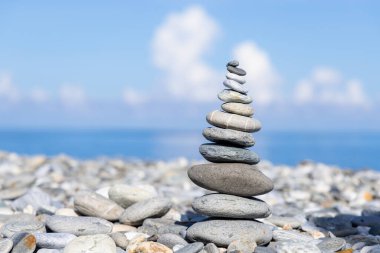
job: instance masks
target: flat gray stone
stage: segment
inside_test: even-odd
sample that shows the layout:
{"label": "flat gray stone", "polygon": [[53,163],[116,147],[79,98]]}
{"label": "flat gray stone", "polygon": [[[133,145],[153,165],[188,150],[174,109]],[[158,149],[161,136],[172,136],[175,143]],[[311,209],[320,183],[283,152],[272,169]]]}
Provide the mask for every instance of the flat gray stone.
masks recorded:
{"label": "flat gray stone", "polygon": [[226,129],[231,129],[250,133],[258,131],[261,129],[261,122],[256,119],[235,114],[228,113],[217,110],[211,112],[207,115],[206,119],[208,123],[214,126]]}
{"label": "flat gray stone", "polygon": [[115,253],[116,251],[116,247],[115,243],[112,239],[112,238],[107,235],[103,234],[98,234],[96,235],[80,236],[71,241],[64,249],[64,253],[84,253],[82,252],[91,253]]}
{"label": "flat gray stone", "polygon": [[12,200],[17,198],[25,194],[28,190],[28,188],[9,188],[11,189],[6,189],[0,190],[0,199],[5,200]]}
{"label": "flat gray stone", "polygon": [[32,253],[35,251],[36,247],[36,239],[33,234],[21,232],[23,233],[21,233],[15,234],[12,238],[14,247],[13,245],[12,253]]}
{"label": "flat gray stone", "polygon": [[133,225],[138,225],[142,224],[145,219],[150,218],[158,218],[163,216],[169,211],[172,206],[172,204],[170,200],[166,198],[156,197],[157,198],[152,198],[142,201],[136,203],[126,209],[123,213],[120,218],[120,222],[124,224]]}
{"label": "flat gray stone", "polygon": [[287,230],[277,229],[273,231],[273,240],[278,241],[290,241],[305,242],[309,242],[313,240],[314,238],[311,236],[305,233],[301,233],[297,231],[299,230]]}
{"label": "flat gray stone", "polygon": [[239,239],[234,241],[229,244],[227,249],[227,253],[253,253],[257,246],[256,242],[248,239]]}
{"label": "flat gray stone", "polygon": [[247,94],[248,93],[248,89],[246,89],[243,85],[233,80],[227,79],[223,81],[223,85],[228,88],[235,91],[243,94]]}
{"label": "flat gray stone", "polygon": [[29,233],[36,232],[46,232],[45,224],[36,220],[24,220],[20,219],[22,220],[11,220],[4,224],[1,228],[1,232],[4,236],[9,238],[13,236],[14,234],[22,232],[31,232]]}
{"label": "flat gray stone", "polygon": [[208,127],[203,130],[203,136],[210,141],[222,144],[227,144],[239,146],[244,147],[249,147],[254,146],[255,142],[253,137],[252,134],[235,130],[230,129],[226,129],[215,127]]}
{"label": "flat gray stone", "polygon": [[371,227],[380,224],[380,216],[375,215],[372,215],[368,216],[362,216],[354,217],[351,222],[353,226],[366,226]]}
{"label": "flat gray stone", "polygon": [[303,224],[297,218],[291,217],[287,217],[272,215],[271,217],[267,218],[267,221],[279,227],[284,227],[285,225],[289,226],[293,228],[297,228],[301,226]]}
{"label": "flat gray stone", "polygon": [[255,164],[259,163],[260,159],[258,155],[252,151],[243,148],[213,144],[202,144],[199,149],[199,151],[203,157],[207,160],[211,162],[220,163],[236,163]]}
{"label": "flat gray stone", "polygon": [[175,252],[178,253],[196,253],[200,252],[203,248],[204,244],[201,242],[197,242],[189,244],[182,248]]}
{"label": "flat gray stone", "polygon": [[346,245],[346,241],[344,239],[335,237],[336,238],[323,238],[321,242],[317,244],[317,247],[323,252],[335,252],[340,250]]}
{"label": "flat gray stone", "polygon": [[232,66],[227,66],[227,70],[232,73],[236,74],[240,76],[244,76],[246,75],[246,71],[240,68]]}
{"label": "flat gray stone", "polygon": [[190,227],[187,231],[187,238],[191,241],[198,241],[206,243],[211,242],[219,246],[226,247],[231,243],[236,240],[241,239],[239,240],[246,239],[254,241],[259,245],[267,244],[272,238],[272,231],[270,226],[255,221],[245,220],[210,220],[196,223]]}
{"label": "flat gray stone", "polygon": [[63,253],[63,249],[50,249],[42,248],[38,250],[37,253]]}
{"label": "flat gray stone", "polygon": [[244,77],[242,76],[240,76],[236,74],[232,73],[228,71],[226,74],[226,77],[227,79],[236,81],[241,84],[244,84],[246,81]]}
{"label": "flat gray stone", "polygon": [[208,243],[208,244],[204,246],[204,251],[205,249],[206,253],[219,253],[219,250],[214,243]]}
{"label": "flat gray stone", "polygon": [[308,242],[288,241],[286,241],[276,244],[275,248],[277,253],[286,253],[290,252],[295,253],[321,253],[321,252],[317,246],[314,243]]}
{"label": "flat gray stone", "polygon": [[11,250],[13,246],[13,241],[9,239],[3,239],[5,238],[1,239],[0,240],[0,252],[5,253],[9,253]]}
{"label": "flat gray stone", "polygon": [[162,244],[170,248],[172,248],[176,245],[181,245],[185,246],[188,245],[188,242],[183,239],[182,237],[177,234],[173,234],[167,233],[168,234],[163,234],[158,236],[157,242]]}
{"label": "flat gray stone", "polygon": [[102,234],[106,234],[112,231],[113,224],[105,219],[94,217],[81,217],[64,216],[55,215],[47,217],[46,226],[51,230],[55,232],[64,233],[69,233],[73,234],[77,236],[85,235]]}
{"label": "flat gray stone", "polygon": [[235,67],[239,66],[239,62],[236,60],[233,60],[229,61],[226,65],[226,67],[231,66]]}
{"label": "flat gray stone", "polygon": [[124,210],[123,208],[113,201],[102,196],[102,195],[92,192],[87,191],[83,191],[75,195],[74,200],[74,209],[78,212],[84,215],[97,217],[112,221],[118,220]]}
{"label": "flat gray stone", "polygon": [[111,187],[108,192],[110,198],[124,208],[126,208],[138,202],[158,196],[156,191],[153,187],[148,185],[144,186],[132,186],[120,184]]}
{"label": "flat gray stone", "polygon": [[269,247],[265,247],[260,246],[256,247],[254,253],[275,253],[277,252],[273,249]]}
{"label": "flat gray stone", "polygon": [[196,185],[209,190],[239,196],[252,196],[261,195],[270,192],[274,188],[273,182],[254,166],[245,164],[233,163],[224,163],[216,164],[210,163],[212,164],[204,164],[192,166],[188,171],[188,176]]}
{"label": "flat gray stone", "polygon": [[52,201],[50,195],[38,188],[34,188],[30,190],[27,193],[13,201],[11,205],[13,209],[20,211],[24,211],[22,210],[29,205],[33,207],[34,211],[38,210],[41,207],[46,206],[50,206]]}
{"label": "flat gray stone", "polygon": [[36,239],[37,245],[39,248],[58,249],[63,248],[72,240],[76,238],[76,236],[72,234],[68,233],[33,233]]}
{"label": "flat gray stone", "polygon": [[129,241],[126,236],[125,233],[119,232],[115,232],[117,233],[111,233],[110,236],[114,241],[116,245],[117,246],[121,248],[126,249],[129,243]]}
{"label": "flat gray stone", "polygon": [[270,207],[264,201],[254,198],[248,198],[231,195],[223,194],[209,194],[195,199],[192,204],[193,209],[198,213],[208,216],[213,217],[219,217],[239,219],[247,219],[264,218],[268,217],[271,213]]}
{"label": "flat gray stone", "polygon": [[243,94],[240,93],[230,89],[224,89],[218,94],[218,98],[223,101],[226,102],[234,102],[239,103],[248,104],[252,103],[253,99],[250,96]]}
{"label": "flat gray stone", "polygon": [[223,110],[229,113],[236,114],[247,117],[249,117],[253,116],[254,112],[253,108],[249,105],[240,103],[228,102],[229,103],[225,103],[221,106]]}

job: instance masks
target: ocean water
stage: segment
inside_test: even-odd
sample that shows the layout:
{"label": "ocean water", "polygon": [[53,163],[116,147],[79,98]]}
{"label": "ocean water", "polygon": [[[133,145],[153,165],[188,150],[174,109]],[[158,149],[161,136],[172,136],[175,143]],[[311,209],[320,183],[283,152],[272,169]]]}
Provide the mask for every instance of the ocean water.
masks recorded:
{"label": "ocean water", "polygon": [[[81,159],[89,159],[101,156],[107,156],[149,160],[168,160],[183,157],[191,159],[202,159],[198,151],[199,144],[206,142],[201,133],[201,129],[195,130],[0,130],[0,150],[15,152],[26,155],[41,154],[51,156],[59,154],[66,154]],[[304,160],[311,160],[353,169],[369,168],[380,170],[380,133],[368,132],[348,132],[344,133],[330,132],[288,132],[262,131],[255,134],[256,144],[252,149],[259,154],[263,160],[269,160],[275,164],[295,165]]]}

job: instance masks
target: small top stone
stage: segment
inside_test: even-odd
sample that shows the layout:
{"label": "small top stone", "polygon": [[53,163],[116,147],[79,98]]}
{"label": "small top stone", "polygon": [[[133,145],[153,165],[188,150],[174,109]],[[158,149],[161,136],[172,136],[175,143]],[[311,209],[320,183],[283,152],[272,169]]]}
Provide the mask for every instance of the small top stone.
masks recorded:
{"label": "small top stone", "polygon": [[235,67],[231,66],[228,66],[227,69],[229,72],[236,74],[240,76],[244,76],[246,75],[246,71],[240,68]]}
{"label": "small top stone", "polygon": [[236,60],[231,60],[233,61],[229,61],[226,66],[226,67],[230,66],[235,67],[239,66],[239,62]]}

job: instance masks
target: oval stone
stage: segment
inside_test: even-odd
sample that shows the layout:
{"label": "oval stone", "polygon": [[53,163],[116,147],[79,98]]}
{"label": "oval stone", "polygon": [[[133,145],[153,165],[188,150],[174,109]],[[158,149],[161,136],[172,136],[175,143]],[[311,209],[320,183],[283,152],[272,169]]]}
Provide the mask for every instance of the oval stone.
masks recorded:
{"label": "oval stone", "polygon": [[226,129],[214,127],[208,127],[203,130],[203,136],[207,139],[214,142],[230,144],[245,147],[250,147],[254,145],[255,143],[254,139],[252,135],[252,134],[235,130],[230,129]]}
{"label": "oval stone", "polygon": [[157,197],[138,202],[127,208],[123,213],[120,218],[120,222],[124,224],[131,225],[138,225],[142,224],[145,219],[150,218],[156,218],[161,217],[169,211],[172,206],[172,204],[170,200],[166,198]]}
{"label": "oval stone", "polygon": [[226,78],[232,80],[236,81],[241,84],[244,84],[246,81],[244,77],[233,73],[227,72],[226,74]]}
{"label": "oval stone", "polygon": [[222,104],[222,106],[221,106],[223,110],[229,113],[237,114],[243,116],[249,117],[253,116],[254,112],[253,108],[250,106],[245,104],[232,102],[229,102]]}
{"label": "oval stone", "polygon": [[92,192],[87,191],[83,191],[75,195],[74,200],[74,206],[75,210],[82,214],[89,216],[99,217],[108,220],[113,221],[118,220],[122,213],[123,213],[124,209],[113,201],[107,198],[106,198],[99,194]]}
{"label": "oval stone", "polygon": [[212,164],[204,164],[192,166],[188,171],[188,176],[196,185],[209,190],[239,196],[250,196],[261,195],[270,192],[274,188],[273,182],[258,169],[254,166],[245,164],[235,163],[224,163],[216,164],[210,163]]}
{"label": "oval stone", "polygon": [[243,148],[227,146],[215,144],[202,144],[199,149],[202,156],[207,160],[211,162],[220,163],[231,163],[231,162],[251,164],[257,164],[260,160],[259,156],[255,153],[249,150]]}
{"label": "oval stone", "polygon": [[233,80],[227,79],[223,81],[224,86],[228,88],[238,92],[241,93],[245,94],[249,92],[248,91],[244,86],[237,82]]}
{"label": "oval stone", "polygon": [[20,219],[22,220],[11,220],[4,224],[1,228],[1,234],[9,238],[13,236],[15,234],[21,232],[31,232],[29,233],[36,232],[46,232],[45,224],[41,222],[36,220],[24,220]]}
{"label": "oval stone", "polygon": [[71,241],[64,249],[63,253],[80,253],[84,252],[89,253],[115,253],[116,251],[116,247],[115,243],[110,236],[103,234],[98,234],[96,235],[80,236]]}
{"label": "oval stone", "polygon": [[70,242],[74,239],[76,238],[76,236],[72,234],[68,233],[33,233],[36,239],[37,245],[39,248],[58,249],[63,248]]}
{"label": "oval stone", "polygon": [[10,239],[0,239],[0,252],[9,253],[11,250],[13,246],[13,241]]}
{"label": "oval stone", "polygon": [[227,70],[232,73],[236,74],[240,76],[244,76],[246,75],[246,71],[240,68],[232,66],[227,66]]}
{"label": "oval stone", "polygon": [[261,122],[256,119],[235,114],[228,113],[216,110],[211,112],[207,115],[206,119],[208,123],[214,126],[227,129],[231,129],[246,132],[250,132],[250,133],[258,131],[261,129]]}
{"label": "oval stone", "polygon": [[235,67],[239,66],[239,62],[236,60],[231,60],[233,61],[229,61],[226,65],[226,67],[231,66]]}
{"label": "oval stone", "polygon": [[210,220],[196,223],[190,227],[187,231],[187,238],[191,241],[198,241],[206,243],[211,242],[217,245],[217,246],[226,247],[234,241],[238,240],[242,240],[246,239],[254,241],[259,245],[264,245],[271,241],[272,237],[272,231],[270,226],[265,224],[260,223],[255,221],[245,220]]}
{"label": "oval stone", "polygon": [[12,253],[33,253],[35,250],[37,246],[36,245],[36,240],[35,236],[29,233],[21,232],[22,233],[15,234],[12,238],[14,246],[12,250]]}
{"label": "oval stone", "polygon": [[250,96],[243,94],[240,93],[233,90],[227,89],[225,89],[219,93],[218,96],[219,99],[225,102],[234,102],[246,104],[250,104],[252,102],[252,98]]}
{"label": "oval stone", "polygon": [[271,213],[270,206],[263,201],[255,198],[248,198],[236,196],[225,194],[209,194],[195,199],[192,204],[193,209],[198,213],[208,216],[213,217],[231,218],[238,219],[247,219],[264,218],[268,217]]}
{"label": "oval stone", "polygon": [[111,187],[108,192],[110,199],[114,200],[117,203],[124,208],[126,208],[140,201],[141,201],[158,196],[156,191],[155,188],[149,185],[130,186],[128,185],[119,184]]}

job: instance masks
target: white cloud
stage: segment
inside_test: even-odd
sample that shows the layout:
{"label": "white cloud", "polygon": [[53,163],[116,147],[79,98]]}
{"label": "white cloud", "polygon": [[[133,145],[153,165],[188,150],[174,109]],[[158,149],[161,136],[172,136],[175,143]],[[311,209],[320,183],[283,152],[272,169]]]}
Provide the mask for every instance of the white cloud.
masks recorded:
{"label": "white cloud", "polygon": [[17,87],[13,84],[11,75],[8,73],[0,73],[0,98],[10,102],[18,102],[21,98],[20,92],[19,91]]}
{"label": "white cloud", "polygon": [[123,98],[124,102],[128,105],[135,106],[140,105],[146,102],[147,101],[147,97],[143,94],[135,90],[130,88],[126,88],[123,93]]}
{"label": "white cloud", "polygon": [[65,107],[74,109],[78,109],[86,105],[87,99],[86,93],[85,92],[81,86],[70,84],[65,84],[60,87],[59,93],[59,97],[61,102]]}
{"label": "white cloud", "polygon": [[38,87],[31,89],[29,96],[32,102],[34,102],[38,104],[40,104],[48,102],[50,100],[50,96],[48,92],[45,90],[39,87]]}
{"label": "white cloud", "polygon": [[164,21],[155,32],[152,45],[153,51],[153,63],[160,69],[164,71],[164,78],[163,82],[169,93],[179,99],[201,101],[206,101],[215,99],[218,88],[220,84],[221,76],[212,68],[205,63],[202,58],[209,49],[219,32],[219,28],[217,24],[201,7],[196,6],[189,8],[182,12],[169,14]]}
{"label": "white cloud", "polygon": [[235,59],[239,61],[242,68],[246,70],[247,74],[246,78],[248,82],[245,84],[248,88],[253,96],[257,104],[264,105],[268,105],[279,100],[280,96],[279,88],[280,78],[271,62],[269,57],[267,53],[262,49],[257,46],[254,42],[243,42],[235,47],[233,51],[233,55]]}
{"label": "white cloud", "polygon": [[312,71],[311,75],[307,78],[300,80],[296,86],[294,92],[294,99],[297,104],[310,104],[323,105],[346,106],[351,106],[367,108],[371,106],[371,101],[363,90],[363,86],[360,80],[352,79],[348,80],[344,80],[338,71],[327,67],[317,67]]}

